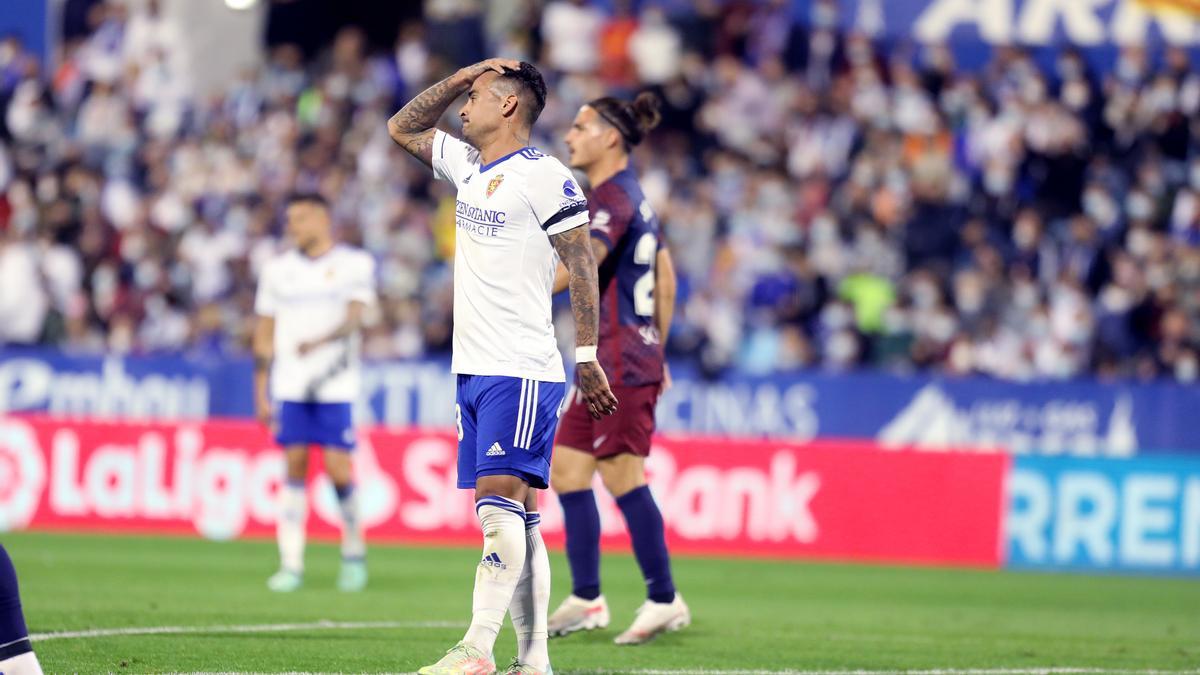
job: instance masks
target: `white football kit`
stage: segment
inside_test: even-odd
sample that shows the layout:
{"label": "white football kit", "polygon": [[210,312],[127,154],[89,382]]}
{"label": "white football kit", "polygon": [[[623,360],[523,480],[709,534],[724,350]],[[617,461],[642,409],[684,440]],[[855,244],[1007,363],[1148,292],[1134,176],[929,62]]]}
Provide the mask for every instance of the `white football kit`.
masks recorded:
{"label": "white football kit", "polygon": [[484,165],[477,149],[439,130],[435,134],[431,159],[436,176],[457,185],[452,373],[512,377],[548,382],[565,382],[565,375],[552,324],[551,295],[557,256],[548,237],[588,223],[587,202],[568,169],[558,160],[529,147]]}
{"label": "white football kit", "polygon": [[270,378],[272,398],[276,401],[335,403],[348,403],[356,400],[360,392],[361,370],[361,337],[356,334],[339,341],[322,345],[302,356],[297,349],[302,342],[321,338],[331,333],[346,320],[348,303],[358,301],[369,305],[375,302],[375,262],[366,252],[339,244],[320,257],[311,258],[297,250],[288,251],[270,260],[264,267],[260,277],[255,304],[255,313],[275,318],[274,359]]}

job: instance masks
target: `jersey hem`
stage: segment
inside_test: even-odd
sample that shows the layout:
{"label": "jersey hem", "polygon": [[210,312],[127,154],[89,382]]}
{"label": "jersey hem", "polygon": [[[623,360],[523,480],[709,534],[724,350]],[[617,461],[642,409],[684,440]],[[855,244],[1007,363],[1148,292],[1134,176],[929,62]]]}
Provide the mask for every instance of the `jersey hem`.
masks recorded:
{"label": "jersey hem", "polygon": [[451,368],[452,375],[496,376],[535,380],[543,382],[562,383],[566,382],[565,372],[532,372],[527,370],[505,369],[471,369],[467,370]]}

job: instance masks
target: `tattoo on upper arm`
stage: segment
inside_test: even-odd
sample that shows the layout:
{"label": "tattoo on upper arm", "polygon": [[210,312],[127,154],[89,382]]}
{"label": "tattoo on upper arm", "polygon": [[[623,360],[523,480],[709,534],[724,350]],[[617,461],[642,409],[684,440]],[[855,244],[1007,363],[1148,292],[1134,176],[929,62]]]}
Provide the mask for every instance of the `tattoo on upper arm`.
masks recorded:
{"label": "tattoo on upper arm", "polygon": [[434,134],[434,128],[447,107],[467,89],[461,81],[452,76],[433,85],[411,100],[389,119],[388,124],[389,132],[393,139],[411,154],[431,166]]}
{"label": "tattoo on upper arm", "polygon": [[428,131],[409,136],[397,137],[397,141],[405,150],[428,166],[432,167],[434,130],[428,130]]}
{"label": "tattoo on upper arm", "polygon": [[598,334],[598,278],[588,227],[576,227],[550,237],[551,242],[568,271],[569,277],[570,302],[575,319],[577,345],[596,345]]}
{"label": "tattoo on upper arm", "polygon": [[254,366],[256,371],[264,371],[270,368],[272,360],[271,358],[263,356],[254,356]]}

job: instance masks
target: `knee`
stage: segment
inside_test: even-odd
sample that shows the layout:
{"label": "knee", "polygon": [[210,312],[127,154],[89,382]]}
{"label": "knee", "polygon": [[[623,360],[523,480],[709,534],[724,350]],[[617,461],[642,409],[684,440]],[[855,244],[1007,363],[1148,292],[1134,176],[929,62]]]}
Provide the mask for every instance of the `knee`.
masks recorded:
{"label": "knee", "polygon": [[531,490],[526,482],[514,476],[501,475],[479,478],[476,483],[475,500],[477,501],[486,497],[496,496],[501,497],[524,504]]}
{"label": "knee", "polygon": [[307,453],[303,452],[289,452],[286,456],[286,471],[288,480],[303,480],[307,477],[308,463]]}
{"label": "knee", "polygon": [[614,498],[619,498],[646,484],[644,471],[640,461],[623,461],[607,462],[601,461],[600,466],[600,474],[605,487]]}
{"label": "knee", "polygon": [[591,485],[592,473],[583,471],[578,468],[555,463],[551,469],[550,485],[557,494],[562,494],[589,489]]}
{"label": "knee", "polygon": [[348,455],[336,450],[326,451],[324,460],[325,468],[327,474],[332,483],[336,486],[341,487],[350,484],[353,480],[352,464]]}

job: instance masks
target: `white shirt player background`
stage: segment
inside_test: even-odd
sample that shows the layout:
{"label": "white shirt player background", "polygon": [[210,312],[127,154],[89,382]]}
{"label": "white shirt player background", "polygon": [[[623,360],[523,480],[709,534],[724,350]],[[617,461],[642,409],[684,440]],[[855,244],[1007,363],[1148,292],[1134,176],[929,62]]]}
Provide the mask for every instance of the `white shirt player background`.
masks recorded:
{"label": "white shirt player background", "polygon": [[256,314],[275,318],[274,359],[270,381],[273,401],[353,402],[359,397],[361,374],[361,338],[357,335],[323,345],[301,357],[298,348],[302,342],[326,337],[346,320],[349,302],[358,301],[371,305],[375,302],[375,263],[370,255],[360,250],[339,245],[318,258],[311,258],[296,250],[286,252],[268,262],[261,273],[255,304]]}
{"label": "white shirt player background", "polygon": [[433,167],[437,177],[457,184],[454,284],[454,319],[452,373],[507,376],[554,382],[565,382],[565,374],[552,323],[551,298],[553,278],[558,259],[548,237],[588,223],[587,203],[568,169],[556,159],[529,147],[486,166],[481,164],[477,149],[439,130],[434,134]]}

